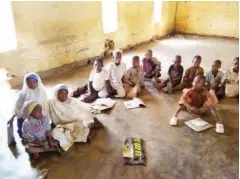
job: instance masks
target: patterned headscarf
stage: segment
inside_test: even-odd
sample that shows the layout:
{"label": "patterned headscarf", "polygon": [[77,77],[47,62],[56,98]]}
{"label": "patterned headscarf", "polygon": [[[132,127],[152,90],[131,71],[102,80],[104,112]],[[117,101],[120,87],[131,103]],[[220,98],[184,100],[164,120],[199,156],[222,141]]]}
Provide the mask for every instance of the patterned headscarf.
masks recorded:
{"label": "patterned headscarf", "polygon": [[26,101],[23,106],[22,115],[22,117],[27,118],[31,117],[30,116],[30,115],[37,105],[38,105],[40,104],[34,101]]}

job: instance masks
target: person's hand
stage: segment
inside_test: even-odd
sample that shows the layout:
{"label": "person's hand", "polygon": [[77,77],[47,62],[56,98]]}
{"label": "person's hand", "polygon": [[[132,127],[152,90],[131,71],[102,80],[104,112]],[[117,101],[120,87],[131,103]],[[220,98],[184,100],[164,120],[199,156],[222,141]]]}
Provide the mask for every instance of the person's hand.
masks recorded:
{"label": "person's hand", "polygon": [[191,106],[190,109],[191,111],[196,112],[197,110],[197,108],[193,106]]}
{"label": "person's hand", "polygon": [[144,77],[148,77],[147,78],[151,77],[151,75],[148,75],[145,71],[144,73]]}
{"label": "person's hand", "polygon": [[230,84],[230,80],[226,79],[225,82],[226,84]]}
{"label": "person's hand", "polygon": [[42,148],[43,146],[44,150],[49,150],[51,148],[48,143],[45,143],[44,141]]}
{"label": "person's hand", "polygon": [[70,96],[72,96],[73,97],[74,96],[78,94],[76,94],[79,88],[80,87],[75,87],[71,93],[70,92]]}
{"label": "person's hand", "polygon": [[135,87],[135,84],[130,84],[131,87]]}
{"label": "person's hand", "polygon": [[111,94],[114,95],[116,94],[116,90],[112,88],[111,89]]}
{"label": "person's hand", "polygon": [[15,113],[7,123],[8,126],[10,124],[13,125],[13,121],[16,115]]}
{"label": "person's hand", "polygon": [[217,89],[217,85],[214,85],[210,87],[209,90],[211,89],[215,91]]}
{"label": "person's hand", "polygon": [[155,75],[155,71],[154,70],[151,74],[151,76]]}
{"label": "person's hand", "polygon": [[108,91],[109,94],[112,94],[113,93],[113,89],[111,88],[109,88]]}
{"label": "person's hand", "polygon": [[87,96],[89,96],[93,93],[90,91],[89,91],[87,92]]}
{"label": "person's hand", "polygon": [[52,140],[51,142],[50,140],[50,146],[53,147],[58,147],[58,142],[56,140]]}
{"label": "person's hand", "polygon": [[198,110],[195,112],[200,113],[204,113],[206,110],[207,109],[203,107],[203,108],[196,109]]}
{"label": "person's hand", "polygon": [[52,138],[52,132],[51,131],[47,131],[46,134],[47,138]]}
{"label": "person's hand", "polygon": [[7,125],[11,124],[13,121],[11,118],[7,123]]}

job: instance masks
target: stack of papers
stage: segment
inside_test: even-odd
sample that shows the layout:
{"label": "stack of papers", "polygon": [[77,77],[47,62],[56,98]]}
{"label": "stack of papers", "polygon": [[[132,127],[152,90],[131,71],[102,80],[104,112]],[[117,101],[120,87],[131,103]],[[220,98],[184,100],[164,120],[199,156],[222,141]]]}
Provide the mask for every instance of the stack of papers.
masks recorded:
{"label": "stack of papers", "polygon": [[145,107],[146,106],[143,101],[139,98],[135,97],[135,98],[132,99],[134,100],[126,101],[124,103],[125,107],[129,109],[137,108],[141,107]]}
{"label": "stack of papers", "polygon": [[199,132],[207,129],[212,127],[214,126],[205,121],[200,118],[197,118],[189,121],[187,121],[184,123],[195,131]]}

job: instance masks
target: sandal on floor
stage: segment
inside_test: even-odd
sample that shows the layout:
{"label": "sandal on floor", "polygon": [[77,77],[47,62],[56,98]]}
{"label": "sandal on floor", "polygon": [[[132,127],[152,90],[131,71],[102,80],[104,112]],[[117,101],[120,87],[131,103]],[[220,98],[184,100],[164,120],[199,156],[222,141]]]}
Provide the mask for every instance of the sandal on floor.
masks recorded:
{"label": "sandal on floor", "polygon": [[178,118],[174,116],[173,116],[170,121],[169,124],[173,126],[177,125],[177,122]]}
{"label": "sandal on floor", "polygon": [[223,124],[221,124],[217,123],[216,126],[216,132],[218,133],[222,133],[220,134],[224,133],[224,128]]}
{"label": "sandal on floor", "polygon": [[48,171],[47,169],[43,169],[39,174],[36,179],[45,179],[47,177]]}

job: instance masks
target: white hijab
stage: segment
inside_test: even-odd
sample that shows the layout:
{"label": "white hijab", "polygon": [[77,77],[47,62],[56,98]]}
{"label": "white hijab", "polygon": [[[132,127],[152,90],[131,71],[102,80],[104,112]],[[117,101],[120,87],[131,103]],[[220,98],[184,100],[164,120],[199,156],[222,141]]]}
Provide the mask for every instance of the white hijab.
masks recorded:
{"label": "white hijab", "polygon": [[[14,111],[16,114],[18,118],[22,117],[22,110],[24,102],[29,101],[33,101],[37,102],[42,105],[43,109],[43,113],[44,115],[48,115],[48,108],[47,97],[45,89],[40,77],[35,73],[29,73],[25,75],[23,82],[23,86],[21,91],[16,102]],[[27,84],[27,78],[32,78],[38,81],[38,86],[34,90],[29,88]]]}
{"label": "white hijab", "polygon": [[89,127],[90,124],[94,123],[94,121],[92,115],[84,108],[79,100],[71,97],[68,97],[67,101],[63,102],[60,102],[57,97],[58,96],[58,92],[60,89],[64,89],[68,91],[69,91],[67,86],[64,84],[60,84],[56,86],[55,87],[54,95],[53,99],[49,100],[49,116],[55,125],[67,123],[75,121],[82,121],[82,122],[85,127]]}

